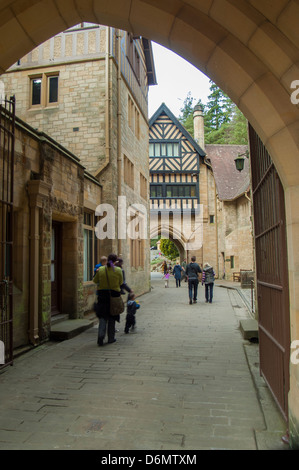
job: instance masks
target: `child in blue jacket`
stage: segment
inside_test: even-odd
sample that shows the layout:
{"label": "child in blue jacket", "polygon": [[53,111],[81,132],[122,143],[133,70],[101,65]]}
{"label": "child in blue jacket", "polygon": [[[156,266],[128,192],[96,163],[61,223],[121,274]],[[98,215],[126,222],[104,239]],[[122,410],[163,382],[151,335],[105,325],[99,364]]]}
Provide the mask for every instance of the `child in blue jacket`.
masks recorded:
{"label": "child in blue jacket", "polygon": [[139,302],[135,300],[135,296],[134,293],[129,293],[128,296],[127,306],[127,310],[126,323],[124,332],[127,334],[128,333],[130,328],[134,329],[136,322],[135,316],[136,312],[136,310],[140,308]]}

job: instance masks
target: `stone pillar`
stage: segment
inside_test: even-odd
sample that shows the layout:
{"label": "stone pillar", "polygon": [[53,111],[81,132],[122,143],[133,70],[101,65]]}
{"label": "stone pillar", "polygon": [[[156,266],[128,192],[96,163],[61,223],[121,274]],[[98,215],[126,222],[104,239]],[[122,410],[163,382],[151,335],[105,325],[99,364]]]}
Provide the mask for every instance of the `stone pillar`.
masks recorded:
{"label": "stone pillar", "polygon": [[290,360],[290,381],[289,404],[289,431],[291,448],[294,450],[299,450],[299,349],[298,345],[299,335],[299,254],[298,246],[299,232],[298,204],[299,198],[299,186],[293,186],[285,189],[285,201],[287,225],[288,257],[289,279],[289,290],[290,294],[289,298],[290,306],[290,337],[291,341]]}
{"label": "stone pillar", "polygon": [[33,180],[28,182],[27,189],[29,195],[30,217],[30,227],[29,240],[30,254],[29,287],[30,292],[29,297],[29,340],[31,344],[36,345],[39,343],[39,299],[40,277],[40,261],[39,257],[40,245],[39,227],[40,223],[40,210],[42,207],[43,199],[49,197],[50,185],[40,180]]}
{"label": "stone pillar", "polygon": [[193,117],[194,131],[194,139],[203,150],[205,150],[205,145],[204,126],[204,122],[203,109],[201,105],[196,105],[194,109]]}

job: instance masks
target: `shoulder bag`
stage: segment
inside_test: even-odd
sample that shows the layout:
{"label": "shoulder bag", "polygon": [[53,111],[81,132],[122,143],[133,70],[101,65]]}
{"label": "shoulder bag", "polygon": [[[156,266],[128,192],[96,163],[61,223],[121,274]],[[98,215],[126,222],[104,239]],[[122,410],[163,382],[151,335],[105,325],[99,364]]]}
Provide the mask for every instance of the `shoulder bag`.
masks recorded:
{"label": "shoulder bag", "polygon": [[113,297],[110,288],[108,275],[107,268],[106,266],[106,273],[108,286],[109,290],[110,302],[110,315],[115,316],[117,316],[124,312],[125,306],[122,298],[121,295]]}

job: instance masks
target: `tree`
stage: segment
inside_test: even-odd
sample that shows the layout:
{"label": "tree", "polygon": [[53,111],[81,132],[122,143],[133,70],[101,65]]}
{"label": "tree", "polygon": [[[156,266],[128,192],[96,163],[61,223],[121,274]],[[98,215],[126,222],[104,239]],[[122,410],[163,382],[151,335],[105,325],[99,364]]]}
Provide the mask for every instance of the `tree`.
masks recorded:
{"label": "tree", "polygon": [[179,255],[178,249],[177,248],[172,240],[166,239],[161,239],[160,246],[161,252],[168,258],[172,260],[176,259]]}
{"label": "tree", "polygon": [[[225,93],[210,80],[210,94],[208,98],[208,103],[204,106],[200,99],[197,104],[202,105],[204,116],[205,142],[208,144],[231,144],[244,145],[248,144],[247,127],[247,121],[241,112]],[[191,136],[194,137],[193,122],[193,115],[195,98],[191,97],[191,92],[188,92],[187,96],[184,102],[179,119]]]}
{"label": "tree", "polygon": [[211,130],[219,130],[224,123],[230,122],[232,116],[232,112],[233,104],[229,97],[214,83],[210,79],[210,89],[211,93],[208,97],[207,110],[207,127]]}
{"label": "tree", "polygon": [[192,137],[194,137],[193,115],[194,108],[194,104],[195,99],[191,96],[191,92],[189,91],[184,101],[183,106],[180,110],[181,114],[178,119],[184,126],[187,131],[189,132]]}
{"label": "tree", "polygon": [[183,107],[180,109],[181,113],[181,114],[178,119],[193,138],[194,138],[193,114],[195,106],[200,105],[201,105],[204,112],[205,106],[200,99],[194,105],[195,99],[196,98],[191,97],[191,92],[188,92],[187,97],[185,98]]}

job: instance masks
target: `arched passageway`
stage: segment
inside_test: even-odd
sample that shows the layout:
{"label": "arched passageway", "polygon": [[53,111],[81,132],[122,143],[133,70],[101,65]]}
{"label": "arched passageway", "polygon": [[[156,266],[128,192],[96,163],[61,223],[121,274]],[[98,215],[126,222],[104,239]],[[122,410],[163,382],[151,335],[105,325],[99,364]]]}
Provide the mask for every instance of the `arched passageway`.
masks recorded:
{"label": "arched passageway", "polygon": [[169,238],[174,244],[178,250],[181,263],[187,256],[187,252],[186,247],[187,241],[182,234],[176,232],[175,228],[171,225],[164,226],[160,224],[151,228],[150,235],[150,239],[154,239],[160,236],[165,238]]}
{"label": "arched passageway", "polygon": [[[250,122],[263,141],[272,158],[280,176],[285,192],[288,241],[291,329],[291,341],[299,338],[299,317],[298,313],[299,293],[298,283],[299,253],[297,246],[299,227],[297,212],[299,196],[299,114],[297,93],[299,74],[299,35],[298,30],[299,6],[296,0],[282,0],[275,2],[247,0],[176,0],[165,2],[154,0],[113,0],[109,2],[85,0],[0,0],[0,73],[4,71],[33,48],[55,34],[82,21],[96,22],[113,26],[147,37],[166,46],[183,56],[206,74],[231,97]],[[299,377],[298,366],[291,364],[290,412],[293,431],[299,444]]]}

